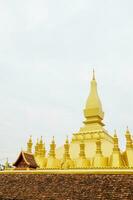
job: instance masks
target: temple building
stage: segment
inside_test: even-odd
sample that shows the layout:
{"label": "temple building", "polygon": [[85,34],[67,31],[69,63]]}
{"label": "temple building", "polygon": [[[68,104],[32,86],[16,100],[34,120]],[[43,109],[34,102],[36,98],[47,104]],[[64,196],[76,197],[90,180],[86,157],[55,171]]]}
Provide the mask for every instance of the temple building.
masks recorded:
{"label": "temple building", "polygon": [[16,169],[36,169],[38,166],[35,160],[35,159],[34,155],[28,152],[26,152],[22,151],[21,153],[20,151],[20,154],[18,158],[14,164],[12,165],[16,167]]}
{"label": "temple building", "polygon": [[[77,132],[73,133],[70,143],[67,137],[65,143],[60,147],[56,147],[54,136],[50,145],[50,151],[46,154],[45,144],[42,138],[36,142],[34,149],[31,136],[27,144],[27,149],[26,153],[33,156],[35,160],[36,164],[34,163],[35,168],[42,169],[89,169],[89,168],[93,169],[100,168],[104,169],[107,168],[111,169],[120,168],[118,169],[125,168],[133,168],[133,142],[128,126],[125,132],[126,142],[126,147],[124,152],[121,151],[119,147],[118,142],[117,132],[114,130],[114,136],[111,136],[105,128],[104,120],[104,114],[101,101],[100,100],[97,89],[97,84],[94,71],[93,72],[93,76],[91,81],[90,92],[86,102],[84,110],[83,109],[84,117],[83,126]],[[18,164],[19,168],[23,162],[25,166],[27,162],[24,163],[25,159],[25,154],[21,152],[18,159],[15,163],[16,169]]]}

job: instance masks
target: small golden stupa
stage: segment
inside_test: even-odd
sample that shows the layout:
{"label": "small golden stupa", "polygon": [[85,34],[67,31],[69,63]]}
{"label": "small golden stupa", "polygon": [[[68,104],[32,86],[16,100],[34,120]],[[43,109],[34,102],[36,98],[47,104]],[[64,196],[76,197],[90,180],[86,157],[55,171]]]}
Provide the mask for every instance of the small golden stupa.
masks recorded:
{"label": "small golden stupa", "polygon": [[121,168],[128,169],[133,168],[133,141],[128,127],[125,134],[126,140],[126,148],[124,152],[121,151],[118,144],[118,139],[116,131],[112,137],[104,127],[105,126],[103,122],[104,117],[104,113],[102,107],[102,105],[98,93],[97,88],[97,84],[94,69],[93,72],[93,77],[91,82],[90,93],[85,106],[84,110],[84,114],[85,120],[83,121],[83,125],[77,133],[73,133],[71,141],[69,143],[68,136],[63,146],[56,148],[54,136],[50,145],[50,151],[46,156],[45,144],[43,143],[42,136],[40,142],[38,139],[35,146],[35,150],[33,153],[32,148],[33,145],[31,136],[27,144],[27,155],[32,153],[38,166],[38,169],[45,169],[43,170],[52,169],[100,169],[123,169]]}

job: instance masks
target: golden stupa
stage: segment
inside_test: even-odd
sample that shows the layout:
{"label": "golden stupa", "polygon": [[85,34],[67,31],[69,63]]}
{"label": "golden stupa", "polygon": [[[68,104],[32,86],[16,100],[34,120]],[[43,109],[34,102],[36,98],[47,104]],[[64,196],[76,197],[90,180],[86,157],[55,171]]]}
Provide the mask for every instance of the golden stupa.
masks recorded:
{"label": "golden stupa", "polygon": [[85,106],[84,110],[84,114],[85,120],[83,121],[83,125],[77,133],[73,133],[70,143],[67,137],[65,144],[60,147],[56,148],[54,136],[50,145],[50,151],[46,156],[46,151],[44,141],[43,143],[42,136],[40,142],[38,139],[35,146],[35,150],[36,151],[32,152],[32,147],[33,145],[31,136],[27,144],[27,150],[26,152],[33,155],[38,166],[38,169],[45,169],[43,170],[53,169],[84,169],[129,169],[133,168],[133,141],[128,127],[125,134],[126,140],[126,147],[124,152],[121,151],[118,144],[118,140],[116,130],[113,137],[108,132],[104,127],[105,126],[103,122],[104,117],[104,113],[102,107],[102,105],[98,93],[97,88],[97,84],[94,71],[93,69],[93,77],[91,82],[90,93]]}

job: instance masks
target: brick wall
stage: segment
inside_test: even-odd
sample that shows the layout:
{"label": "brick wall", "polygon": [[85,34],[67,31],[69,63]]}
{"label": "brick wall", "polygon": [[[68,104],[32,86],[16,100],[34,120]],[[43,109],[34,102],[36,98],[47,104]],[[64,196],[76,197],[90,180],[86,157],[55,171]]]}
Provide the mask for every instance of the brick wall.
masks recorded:
{"label": "brick wall", "polygon": [[54,175],[18,174],[0,174],[0,200],[44,200],[98,200],[96,199],[105,200],[133,200],[133,175]]}

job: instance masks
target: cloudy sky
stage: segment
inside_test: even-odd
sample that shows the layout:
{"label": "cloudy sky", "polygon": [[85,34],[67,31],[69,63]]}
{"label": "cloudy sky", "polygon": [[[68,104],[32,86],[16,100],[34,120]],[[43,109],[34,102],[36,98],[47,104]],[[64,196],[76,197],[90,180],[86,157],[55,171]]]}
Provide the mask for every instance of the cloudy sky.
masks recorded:
{"label": "cloudy sky", "polygon": [[62,144],[67,134],[71,138],[72,133],[78,131],[82,125],[83,117],[82,111],[89,93],[89,85],[92,75],[92,69],[95,68],[99,92],[102,101],[105,117],[106,128],[111,135],[116,128],[120,141],[120,145],[124,150],[124,135],[127,124],[132,132],[133,128],[133,29],[133,4],[132,0],[114,0],[110,1],[104,0],[31,0],[0,0],[0,163],[7,157],[13,162],[21,148],[25,148],[26,141],[32,134],[34,142],[37,137],[43,136],[47,144],[49,144],[54,134],[58,145]]}

